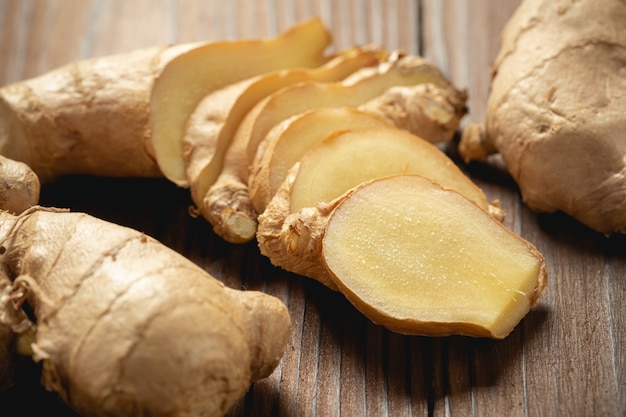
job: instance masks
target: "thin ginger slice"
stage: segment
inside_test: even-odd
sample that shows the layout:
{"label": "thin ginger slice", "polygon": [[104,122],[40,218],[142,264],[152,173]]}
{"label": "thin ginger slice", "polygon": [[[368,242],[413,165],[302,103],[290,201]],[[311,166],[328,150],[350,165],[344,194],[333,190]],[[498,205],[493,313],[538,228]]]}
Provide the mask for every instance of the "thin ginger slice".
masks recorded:
{"label": "thin ginger slice", "polygon": [[188,182],[185,171],[182,140],[187,120],[203,97],[211,92],[235,82],[260,74],[283,68],[300,67],[317,67],[329,59],[324,53],[331,41],[330,33],[319,19],[312,19],[283,32],[274,38],[211,42],[180,55],[168,63],[154,84],[152,91],[150,120],[152,129],[152,142],[156,159],[163,175],[180,186],[187,186]]}
{"label": "thin ginger slice", "polygon": [[353,48],[341,52],[322,66],[313,68],[289,68],[265,73],[227,86],[204,97],[189,118],[183,140],[183,155],[185,159],[186,175],[194,202],[200,207],[203,198],[222,170],[226,150],[230,144],[240,122],[254,105],[267,96],[283,87],[307,80],[328,82],[341,80],[358,70],[365,67],[377,65],[385,55],[384,51],[371,47]]}
{"label": "thin ginger slice", "polygon": [[317,108],[289,118],[272,128],[260,145],[257,155],[251,169],[249,184],[249,189],[254,208],[261,214],[287,175],[289,169],[304,156],[307,151],[334,131],[370,127],[392,127],[393,125],[381,116],[349,107],[329,108]]}
{"label": "thin ginger slice", "polygon": [[290,212],[293,213],[307,207],[312,207],[321,202],[329,202],[363,182],[385,176],[401,174],[418,174],[426,176],[445,187],[458,191],[484,210],[489,212],[489,205],[483,191],[470,180],[440,149],[419,137],[404,130],[385,127],[373,127],[334,132],[306,153],[302,158],[290,193]]}
{"label": "thin ginger slice", "polygon": [[[412,86],[429,84],[442,89],[449,90],[458,104],[454,110],[465,115],[465,94],[457,90],[438,68],[420,56],[395,54],[377,67],[364,69],[338,83],[303,83],[280,91],[261,102],[247,115],[236,134],[246,136],[248,162],[251,163],[255,158],[259,145],[271,128],[280,122],[296,114],[318,107],[360,106],[382,95],[391,88],[401,86]],[[410,109],[399,107],[388,111],[406,112]],[[402,102],[397,101],[398,106]]]}
{"label": "thin ginger slice", "polygon": [[[233,243],[246,242],[254,238],[257,226],[257,214],[251,202],[248,184],[251,164],[256,156],[258,147],[267,134],[275,125],[292,116],[315,108],[330,107],[359,106],[381,95],[394,86],[413,86],[421,84],[431,84],[438,88],[450,90],[458,104],[452,107],[462,115],[465,111],[465,93],[456,90],[437,68],[421,57],[412,55],[407,56],[393,53],[388,60],[375,67],[362,69],[341,82],[304,82],[289,86],[277,91],[255,105],[242,121],[224,158],[224,167],[218,179],[204,198],[200,212],[212,224],[215,231],[226,240]],[[413,102],[405,99],[396,106],[384,106],[380,108],[390,112],[411,112],[410,108],[402,108],[400,104]],[[405,90],[406,94],[423,94],[425,90]]]}
{"label": "thin ginger slice", "polygon": [[465,129],[459,145],[459,152],[466,161],[480,159],[493,152],[498,152],[519,188],[525,204],[536,212],[551,212],[562,211],[594,230],[603,234],[626,233],[626,84],[625,64],[626,60],[626,2],[617,0],[580,1],[528,0],[521,3],[504,28],[501,35],[501,48],[493,64],[491,86],[484,122]]}
{"label": "thin ginger slice", "polygon": [[371,320],[397,332],[407,334],[440,335],[459,334],[500,339],[506,337],[527,313],[545,288],[547,276],[543,257],[533,245],[516,235],[484,211],[456,192],[444,189],[431,181],[419,176],[396,176],[365,183],[343,198],[329,216],[322,242],[322,259],[333,280],[346,297]]}

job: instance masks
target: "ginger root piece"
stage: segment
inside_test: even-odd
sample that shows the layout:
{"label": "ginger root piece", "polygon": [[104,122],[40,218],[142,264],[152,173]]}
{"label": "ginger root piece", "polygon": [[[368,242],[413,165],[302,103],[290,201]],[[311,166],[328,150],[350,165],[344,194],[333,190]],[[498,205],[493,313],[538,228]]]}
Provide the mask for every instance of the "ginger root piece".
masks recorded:
{"label": "ginger root piece", "polygon": [[40,187],[40,183],[37,176],[26,164],[6,158],[0,155],[0,210],[3,210],[18,214],[39,203]]}
{"label": "ginger root piece", "polygon": [[454,334],[501,339],[507,336],[535,303],[545,288],[547,279],[544,259],[534,246],[513,233],[487,213],[456,192],[447,190],[421,176],[397,176],[365,183],[341,199],[326,220],[322,241],[321,259],[339,289],[360,311],[374,322],[400,333],[440,336]]}
{"label": "ginger root piece", "polygon": [[74,62],[34,78],[0,87],[0,154],[8,158],[26,163],[39,177],[40,181],[46,182],[56,177],[69,174],[83,174],[118,177],[158,177],[163,176],[154,160],[150,142],[149,110],[150,92],[155,79],[168,61],[198,44],[194,43],[144,49],[123,54],[107,56]]}
{"label": "ginger root piece", "polygon": [[254,161],[250,169],[248,184],[249,191],[254,208],[257,213],[262,213],[284,180],[290,168],[303,157],[308,150],[333,132],[339,130],[348,130],[367,127],[394,127],[386,119],[376,114],[349,107],[316,108],[291,117],[281,122],[272,128],[261,143]]}
{"label": "ginger root piece", "polygon": [[485,123],[465,130],[458,150],[467,161],[481,158],[492,152],[499,152],[512,176],[519,186],[525,203],[532,209],[539,212],[563,211],[596,231],[606,234],[615,232],[626,233],[626,115],[626,77],[624,73],[626,58],[626,2],[618,0],[583,1],[577,2],[561,0],[524,0],[502,31],[501,49],[494,63],[491,87]]}
{"label": "ginger root piece", "polygon": [[307,80],[323,81],[327,82],[340,80],[362,68],[378,64],[385,55],[384,51],[370,47],[348,49],[342,52],[321,67],[311,68],[289,68],[260,75],[229,85],[206,96],[198,105],[188,121],[183,141],[183,151],[186,168],[186,176],[189,182],[192,197],[197,206],[201,206],[203,198],[222,170],[224,155],[241,121],[250,109],[262,99],[283,87]]}
{"label": "ginger root piece", "polygon": [[285,180],[259,218],[257,240],[261,253],[269,258],[273,264],[289,271],[315,279],[336,290],[334,282],[329,278],[327,271],[319,261],[320,241],[314,233],[322,233],[317,229],[311,230],[311,226],[319,222],[319,217],[324,217],[342,195],[362,183],[377,178],[401,174],[420,174],[440,183],[444,187],[459,192],[498,221],[502,220],[504,212],[495,205],[489,205],[484,194],[439,148],[404,130],[389,128],[365,128],[337,132],[331,135],[320,144],[312,148],[303,157],[289,172]]}
{"label": "ginger root piece", "polygon": [[315,18],[295,26],[270,39],[258,39],[212,42],[179,55],[165,67],[154,84],[150,100],[150,121],[152,129],[152,143],[154,147],[156,159],[164,175],[173,182],[181,186],[188,186],[183,153],[183,139],[187,122],[196,107],[205,96],[225,86],[266,72],[293,67],[318,67],[329,59],[324,52],[330,45],[331,35],[320,19]]}
{"label": "ginger root piece", "polygon": [[[423,58],[412,55],[392,54],[388,60],[375,67],[362,69],[341,82],[328,83],[314,82],[303,82],[279,90],[255,105],[242,121],[224,158],[224,169],[205,197],[200,212],[213,226],[215,231],[226,240],[235,243],[246,242],[254,238],[257,225],[257,214],[252,205],[247,184],[250,173],[249,167],[253,162],[260,144],[270,130],[280,122],[295,115],[315,108],[330,107],[359,106],[381,95],[391,87],[424,84],[431,84],[439,88],[452,90],[461,105],[455,106],[463,115],[466,110],[464,104],[466,98],[464,93],[456,90],[437,68]],[[389,106],[394,111],[398,111],[396,107]]]}
{"label": "ginger root piece", "polygon": [[42,382],[47,389],[55,391],[81,415],[150,416],[192,415],[197,416],[222,416],[238,398],[244,394],[252,381],[269,375],[280,360],[290,332],[290,319],[285,305],[277,298],[255,291],[240,291],[228,288],[192,262],[144,234],[82,214],[35,207],[17,216],[4,212],[0,213],[0,264],[12,282],[9,303],[4,298],[0,306],[0,315],[27,319],[22,307],[27,304],[32,308],[37,326],[36,338],[32,346],[35,361],[43,361]]}

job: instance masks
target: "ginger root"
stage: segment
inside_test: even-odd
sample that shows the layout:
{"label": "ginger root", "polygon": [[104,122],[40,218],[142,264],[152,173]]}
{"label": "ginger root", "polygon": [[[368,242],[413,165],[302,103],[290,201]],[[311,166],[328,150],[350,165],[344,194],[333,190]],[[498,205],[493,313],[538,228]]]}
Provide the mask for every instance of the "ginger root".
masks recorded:
{"label": "ginger root", "polygon": [[82,174],[117,177],[161,177],[161,171],[155,162],[150,140],[149,111],[150,92],[155,79],[167,62],[177,55],[195,46],[197,44],[183,44],[167,47],[157,47],[139,50],[123,54],[100,57],[74,62],[34,78],[0,87],[0,155],[26,163],[44,183],[60,176],[71,174]]}
{"label": "ginger root", "polygon": [[37,330],[32,349],[35,361],[43,361],[42,382],[47,389],[55,391],[81,415],[150,416],[190,415],[199,416],[221,416],[244,394],[252,381],[269,375],[278,363],[288,340],[290,321],[286,306],[276,298],[256,291],[240,291],[228,288],[189,260],[142,233],[82,214],[34,207],[18,216],[0,212],[0,265],[10,280],[10,296],[0,299],[0,318],[13,318],[8,325],[29,319],[21,308],[28,304],[35,314]]}
{"label": "ginger root", "polygon": [[0,210],[3,210],[18,214],[35,205],[39,202],[40,188],[39,178],[26,164],[6,158],[0,154]]}
{"label": "ginger root", "polygon": [[194,110],[203,98],[213,92],[236,82],[271,71],[296,67],[312,68],[320,66],[330,58],[324,53],[330,45],[331,35],[320,19],[315,18],[294,26],[273,38],[212,42],[179,55],[168,64],[159,75],[151,91],[150,104],[150,122],[152,130],[151,140],[154,147],[156,159],[163,174],[173,182],[181,186],[189,186],[185,171],[185,159],[183,153],[183,140],[187,123]]}
{"label": "ginger root", "polygon": [[465,129],[458,150],[466,161],[480,159],[493,152],[499,152],[513,178],[519,186],[525,203],[533,210],[541,212],[563,211],[596,231],[606,234],[615,232],[626,233],[626,141],[623,134],[626,129],[626,81],[624,70],[626,59],[626,2],[618,0],[583,1],[577,2],[558,0],[524,0],[502,31],[500,52],[495,60],[485,123]]}

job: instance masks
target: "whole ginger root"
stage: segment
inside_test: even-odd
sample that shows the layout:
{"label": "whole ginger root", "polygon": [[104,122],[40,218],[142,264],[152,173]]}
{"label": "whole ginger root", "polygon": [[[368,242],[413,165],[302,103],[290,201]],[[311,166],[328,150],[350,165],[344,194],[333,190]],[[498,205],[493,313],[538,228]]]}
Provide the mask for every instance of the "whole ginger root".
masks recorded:
{"label": "whole ginger root", "polygon": [[29,305],[36,319],[36,336],[32,348],[34,360],[43,362],[42,382],[48,390],[56,391],[74,410],[85,416],[170,416],[174,415],[223,416],[235,401],[245,393],[252,381],[269,375],[280,360],[290,332],[290,319],[285,305],[276,298],[256,291],[240,291],[228,288],[189,260],[142,233],[79,213],[64,212],[35,206],[18,216],[5,212],[0,212],[0,265],[11,283],[0,300],[0,315],[5,321],[4,325],[14,327],[29,320],[22,308]]}
{"label": "whole ginger root", "polygon": [[466,127],[458,150],[466,161],[480,159],[493,152],[499,152],[520,189],[525,203],[532,209],[541,212],[565,212],[590,228],[605,234],[626,232],[626,104],[624,66],[626,59],[626,2],[618,0],[580,1],[558,0],[524,0],[507,24],[502,34],[501,48],[493,67],[491,88],[485,123]]}

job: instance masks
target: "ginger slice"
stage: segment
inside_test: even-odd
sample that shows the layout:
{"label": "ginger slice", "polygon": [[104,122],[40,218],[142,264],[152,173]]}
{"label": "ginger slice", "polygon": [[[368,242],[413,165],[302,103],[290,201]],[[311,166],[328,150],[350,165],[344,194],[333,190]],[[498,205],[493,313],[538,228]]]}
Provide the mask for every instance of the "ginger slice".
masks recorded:
{"label": "ginger slice", "polygon": [[[394,52],[388,60],[375,67],[362,69],[341,82],[326,83],[318,82],[303,82],[281,89],[255,105],[242,121],[224,158],[224,167],[218,179],[204,198],[200,212],[213,225],[215,232],[228,241],[233,243],[246,242],[254,238],[257,225],[257,214],[252,205],[248,185],[251,164],[254,160],[260,143],[274,126],[287,118],[314,108],[329,107],[359,106],[381,95],[393,86],[412,86],[422,84],[431,84],[436,87],[453,91],[450,95],[455,97],[457,102],[453,109],[464,115],[466,97],[464,93],[456,90],[449,80],[444,77],[440,70],[421,57],[412,55],[406,56]],[[401,109],[391,106],[379,108],[397,112]],[[408,90],[407,94],[422,94],[423,90]],[[402,110],[410,112],[411,108]]]}
{"label": "ginger slice", "polygon": [[312,207],[321,202],[329,202],[361,183],[375,178],[400,174],[421,174],[437,182],[443,186],[458,191],[484,210],[489,212],[489,205],[482,190],[471,181],[440,149],[419,137],[404,130],[389,128],[373,127],[334,132],[302,157],[290,194],[290,211],[293,213],[307,207]]}
{"label": "ginger slice", "polygon": [[352,48],[342,52],[322,66],[313,68],[291,68],[269,72],[229,85],[210,94],[203,98],[189,118],[183,140],[183,155],[185,159],[186,174],[194,202],[200,207],[203,198],[222,170],[224,155],[233,137],[240,122],[254,105],[267,96],[283,87],[304,81],[312,80],[325,82],[340,81],[361,68],[376,65],[385,57],[386,53],[379,49],[369,46],[360,48]]}
{"label": "ginger slice", "polygon": [[267,134],[260,147],[251,169],[249,184],[249,189],[254,208],[261,214],[287,175],[288,170],[303,157],[310,148],[317,144],[334,131],[368,127],[393,127],[390,122],[378,115],[349,107],[332,108],[319,108],[308,111],[285,120],[277,125]]}
{"label": "ginger slice", "polygon": [[322,260],[340,291],[364,314],[373,321],[397,332],[407,334],[440,335],[459,334],[500,339],[506,337],[527,313],[545,288],[547,276],[543,257],[533,245],[513,233],[487,213],[456,192],[447,190],[421,176],[397,176],[373,181],[360,186],[341,200],[328,218],[322,242]]}
{"label": "ginger slice", "polygon": [[331,35],[320,19],[312,19],[295,26],[273,38],[214,42],[207,43],[178,56],[169,62],[155,82],[152,90],[150,119],[152,130],[152,143],[158,165],[165,176],[180,186],[187,186],[182,146],[182,140],[186,123],[196,106],[202,98],[211,92],[235,82],[266,72],[284,68],[299,67],[318,67],[329,59],[324,54],[331,41]]}

